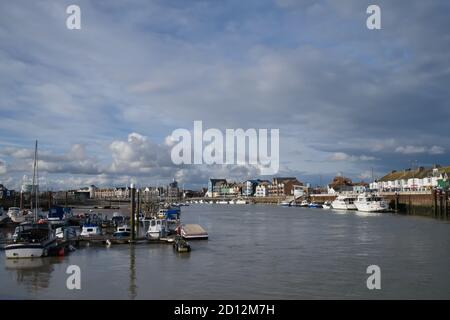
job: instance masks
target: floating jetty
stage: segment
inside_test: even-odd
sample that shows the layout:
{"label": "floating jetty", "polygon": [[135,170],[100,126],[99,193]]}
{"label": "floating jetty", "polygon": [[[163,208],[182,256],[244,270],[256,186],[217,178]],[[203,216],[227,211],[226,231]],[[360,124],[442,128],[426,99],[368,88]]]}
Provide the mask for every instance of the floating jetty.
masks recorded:
{"label": "floating jetty", "polygon": [[208,234],[200,225],[196,224],[186,224],[181,226],[181,235],[183,238],[192,240],[195,239],[208,239]]}

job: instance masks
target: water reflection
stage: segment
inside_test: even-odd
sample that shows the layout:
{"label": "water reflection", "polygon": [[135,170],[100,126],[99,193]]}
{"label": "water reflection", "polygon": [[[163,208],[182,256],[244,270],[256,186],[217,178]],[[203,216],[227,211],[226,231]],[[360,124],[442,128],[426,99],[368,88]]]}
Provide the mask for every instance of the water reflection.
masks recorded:
{"label": "water reflection", "polygon": [[130,245],[130,266],[129,271],[130,269],[130,275],[129,273],[130,279],[129,292],[130,298],[134,300],[136,297],[136,288],[137,290],[136,281],[136,275],[135,256],[135,247],[134,245]]}
{"label": "water reflection", "polygon": [[375,212],[369,212],[355,211],[356,215],[360,217],[372,217],[381,216],[382,214],[383,213]]}
{"label": "water reflection", "polygon": [[16,280],[18,284],[23,284],[30,292],[36,292],[42,289],[48,288],[50,283],[51,274],[54,270],[54,265],[62,262],[64,258],[57,258],[59,257],[52,258],[23,259],[5,259],[5,269],[8,271],[16,271]]}

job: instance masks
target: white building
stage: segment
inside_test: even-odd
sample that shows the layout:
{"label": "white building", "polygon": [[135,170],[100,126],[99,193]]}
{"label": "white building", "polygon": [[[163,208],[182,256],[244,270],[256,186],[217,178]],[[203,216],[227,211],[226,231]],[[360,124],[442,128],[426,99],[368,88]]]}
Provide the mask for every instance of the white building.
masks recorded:
{"label": "white building", "polygon": [[254,197],[267,197],[268,195],[268,183],[261,183],[256,186]]}
{"label": "white building", "polygon": [[393,171],[381,178],[381,179],[370,184],[370,189],[374,190],[391,192],[398,191],[427,191],[432,189],[438,187],[440,180],[445,180],[450,167],[442,168],[438,167],[426,169],[426,168],[421,167],[414,170],[408,169],[401,171]]}

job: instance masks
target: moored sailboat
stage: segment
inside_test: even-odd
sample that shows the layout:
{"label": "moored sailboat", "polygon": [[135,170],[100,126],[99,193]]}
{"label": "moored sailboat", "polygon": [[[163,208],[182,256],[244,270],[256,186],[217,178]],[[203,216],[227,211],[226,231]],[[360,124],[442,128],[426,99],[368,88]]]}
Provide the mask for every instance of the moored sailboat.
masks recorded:
{"label": "moored sailboat", "polygon": [[33,176],[33,188],[32,197],[35,196],[34,221],[30,223],[23,223],[16,227],[15,233],[13,237],[13,242],[5,247],[5,254],[7,258],[30,258],[47,256],[49,249],[57,244],[55,234],[51,227],[48,223],[37,222],[38,218],[39,193],[37,184],[38,178],[37,153],[37,142],[36,140],[35,149]]}

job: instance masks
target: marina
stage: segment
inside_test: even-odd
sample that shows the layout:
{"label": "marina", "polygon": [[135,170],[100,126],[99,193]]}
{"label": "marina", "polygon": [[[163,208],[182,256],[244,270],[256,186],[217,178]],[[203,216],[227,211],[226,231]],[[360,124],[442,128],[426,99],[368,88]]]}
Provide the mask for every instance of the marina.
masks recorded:
{"label": "marina", "polygon": [[[92,299],[100,297],[110,299],[224,299],[317,299],[321,298],[364,299],[401,298],[448,299],[450,283],[448,272],[450,245],[449,223],[441,220],[387,213],[366,213],[357,211],[325,210],[300,207],[288,208],[271,205],[252,205],[240,206],[213,204],[192,204],[183,208],[182,217],[184,224],[200,224],[208,230],[208,241],[190,241],[191,252],[174,253],[173,244],[160,242],[149,245],[138,240],[135,245],[125,244],[108,246],[100,243],[83,246],[66,256],[31,259],[6,259],[4,251],[0,251],[2,298],[71,299],[75,298]],[[377,263],[383,270],[383,290],[371,291],[366,288],[366,267]],[[80,266],[82,273],[82,290],[66,290],[67,267],[74,264]]]}

